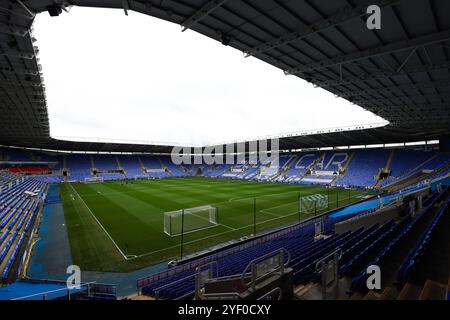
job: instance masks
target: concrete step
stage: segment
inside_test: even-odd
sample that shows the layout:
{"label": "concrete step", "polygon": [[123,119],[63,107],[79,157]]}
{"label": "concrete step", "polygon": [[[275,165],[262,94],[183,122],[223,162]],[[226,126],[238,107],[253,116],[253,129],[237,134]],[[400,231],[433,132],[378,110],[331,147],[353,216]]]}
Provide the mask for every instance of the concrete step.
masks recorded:
{"label": "concrete step", "polygon": [[381,294],[374,291],[369,291],[363,298],[362,300],[378,300]]}
{"label": "concrete step", "polygon": [[402,289],[397,299],[398,300],[417,300],[419,296],[422,289],[421,287],[413,285],[414,284],[408,283],[402,288]]}
{"label": "concrete step", "polygon": [[446,300],[447,296],[447,286],[443,284],[431,280],[427,280],[419,296],[419,300]]}
{"label": "concrete step", "polygon": [[395,300],[397,297],[397,290],[391,287],[386,287],[383,291],[379,297],[379,300]]}
{"label": "concrete step", "polygon": [[311,290],[318,287],[318,284],[309,283],[309,284],[297,286],[294,290],[294,294],[297,298],[301,299]]}
{"label": "concrete step", "polygon": [[447,300],[450,300],[450,276],[449,279],[447,289]]}
{"label": "concrete step", "polygon": [[360,292],[356,292],[353,294],[352,295],[349,300],[362,300],[364,298],[365,294]]}

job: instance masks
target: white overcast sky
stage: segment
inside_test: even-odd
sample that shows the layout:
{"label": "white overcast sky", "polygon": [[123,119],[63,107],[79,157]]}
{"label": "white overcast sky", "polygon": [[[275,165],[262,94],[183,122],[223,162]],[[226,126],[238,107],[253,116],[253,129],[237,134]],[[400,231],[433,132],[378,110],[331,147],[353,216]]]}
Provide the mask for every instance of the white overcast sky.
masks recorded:
{"label": "white overcast sky", "polygon": [[49,111],[51,135],[56,136],[135,140],[188,145],[205,145],[306,130],[380,122],[382,119],[365,110],[293,76],[285,76],[281,70],[254,58],[244,58],[241,52],[192,31],[181,32],[180,26],[132,11],[127,18],[122,10],[81,8],[73,7],[68,14],[64,12],[58,17],[51,17],[45,13],[38,15],[34,27],[46,88]]}

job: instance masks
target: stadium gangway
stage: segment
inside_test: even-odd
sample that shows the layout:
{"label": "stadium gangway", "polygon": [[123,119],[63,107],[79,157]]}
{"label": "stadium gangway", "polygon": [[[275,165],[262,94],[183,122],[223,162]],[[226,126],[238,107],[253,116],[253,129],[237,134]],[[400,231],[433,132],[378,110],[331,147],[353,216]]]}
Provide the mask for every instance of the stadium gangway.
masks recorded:
{"label": "stadium gangway", "polygon": [[411,249],[407,256],[400,267],[397,276],[397,284],[401,285],[405,284],[410,273],[411,273],[417,262],[417,261],[426,249],[433,232],[445,213],[448,206],[450,200],[447,199],[440,209],[438,213],[434,218],[432,222],[427,227],[420,240],[415,247]]}
{"label": "stadium gangway", "polygon": [[442,194],[436,193],[431,194],[429,198],[424,201],[424,206],[422,211],[420,215],[415,219],[409,218],[408,222],[406,217],[403,221],[407,221],[407,225],[402,226],[403,228],[398,235],[397,235],[386,245],[384,249],[375,256],[360,272],[357,276],[352,279],[350,290],[355,291],[359,290],[364,287],[365,281],[367,276],[366,272],[368,265],[379,265],[382,261],[401,240],[409,234],[409,233],[415,226],[426,214],[434,205],[439,199]]}
{"label": "stadium gangway", "polygon": [[[280,287],[276,287],[270,291],[266,293],[262,296],[257,299],[257,300],[261,301],[268,300],[282,300],[283,294],[282,295],[282,290]],[[272,298],[276,293],[277,297],[278,298],[274,299]]]}

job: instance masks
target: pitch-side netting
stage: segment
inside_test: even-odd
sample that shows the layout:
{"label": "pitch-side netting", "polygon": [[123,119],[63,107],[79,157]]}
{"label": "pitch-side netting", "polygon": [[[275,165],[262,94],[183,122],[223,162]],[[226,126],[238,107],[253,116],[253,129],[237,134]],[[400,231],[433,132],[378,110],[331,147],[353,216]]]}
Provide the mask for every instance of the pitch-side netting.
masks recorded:
{"label": "pitch-side netting", "polygon": [[183,234],[194,232],[213,227],[218,225],[218,217],[217,208],[213,206],[207,205],[205,206],[196,207],[167,212],[164,213],[164,232],[171,237]]}
{"label": "pitch-side netting", "polygon": [[315,194],[309,196],[301,197],[300,202],[301,200],[301,205],[300,203],[302,213],[312,213],[319,212],[319,211],[327,209],[329,200],[327,195],[319,194]]}

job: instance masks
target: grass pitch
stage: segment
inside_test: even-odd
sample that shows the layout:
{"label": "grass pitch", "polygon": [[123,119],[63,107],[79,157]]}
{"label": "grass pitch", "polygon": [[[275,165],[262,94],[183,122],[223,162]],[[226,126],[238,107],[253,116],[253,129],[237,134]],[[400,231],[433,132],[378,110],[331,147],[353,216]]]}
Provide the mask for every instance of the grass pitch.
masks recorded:
{"label": "grass pitch", "polygon": [[[84,184],[61,184],[61,192],[73,260],[82,270],[101,271],[130,271],[163,261],[179,258],[181,251],[181,236],[169,236],[164,233],[164,212],[209,205],[218,208],[218,225],[183,235],[183,254],[190,254],[227,241],[250,235],[306,219],[318,214],[359,200],[368,193],[358,190],[330,189],[318,187],[203,178],[176,178],[170,179],[134,181],[127,183],[117,181],[111,182]],[[299,198],[304,200],[313,195],[327,195],[330,203],[325,208],[314,210],[314,206],[307,207],[305,200],[299,205]]]}

